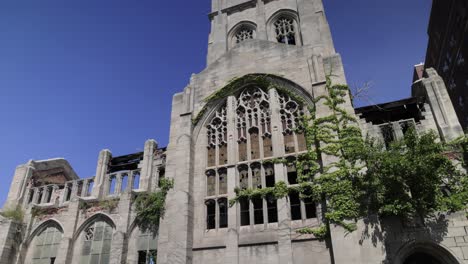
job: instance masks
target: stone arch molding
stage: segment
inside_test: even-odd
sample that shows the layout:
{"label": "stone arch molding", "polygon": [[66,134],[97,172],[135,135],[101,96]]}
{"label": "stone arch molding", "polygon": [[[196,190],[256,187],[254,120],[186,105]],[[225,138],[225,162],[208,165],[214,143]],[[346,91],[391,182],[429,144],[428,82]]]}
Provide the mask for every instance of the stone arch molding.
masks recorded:
{"label": "stone arch molding", "polygon": [[281,87],[291,93],[303,99],[306,106],[314,106],[314,100],[308,91],[297,83],[277,75],[271,74],[262,74],[256,73],[254,74],[248,74],[238,78],[234,79],[222,88],[216,91],[205,99],[205,105],[194,119],[194,131],[193,136],[194,139],[198,138],[199,134],[210,118],[214,116],[217,110],[225,104],[225,101],[228,96],[240,94],[244,89],[250,86],[259,86],[268,89],[269,86],[277,87]]}
{"label": "stone arch molding", "polygon": [[47,228],[52,226],[58,229],[62,234],[64,233],[64,229],[63,226],[58,220],[54,219],[48,219],[39,224],[34,230],[28,237],[25,244],[29,246],[33,239],[43,231]]}
{"label": "stone arch molding", "polygon": [[281,9],[273,13],[267,21],[266,25],[267,33],[267,37],[269,41],[273,41],[276,42],[276,35],[275,31],[274,24],[279,18],[284,17],[288,18],[294,21],[294,25],[296,30],[296,45],[298,46],[302,46],[302,37],[300,25],[300,21],[298,13],[296,11],[289,9]]}
{"label": "stone arch molding", "polygon": [[239,31],[240,30],[244,28],[252,30],[253,34],[251,39],[256,39],[257,29],[257,24],[252,21],[246,20],[239,22],[229,29],[228,34],[228,41],[229,49],[233,48],[237,43],[236,42],[236,35]]}
{"label": "stone arch molding", "polygon": [[444,246],[439,244],[435,244],[434,242],[430,241],[421,242],[411,241],[400,248],[397,253],[392,264],[402,264],[412,255],[416,253],[424,253],[433,257],[440,261],[444,264],[462,264],[463,262],[456,257],[450,250]]}
{"label": "stone arch molding", "polygon": [[110,216],[102,212],[100,213],[95,214],[87,219],[76,231],[73,237],[73,241],[76,241],[79,237],[80,235],[85,229],[96,221],[102,220],[103,221],[107,223],[115,230],[116,228],[115,222],[114,221]]}

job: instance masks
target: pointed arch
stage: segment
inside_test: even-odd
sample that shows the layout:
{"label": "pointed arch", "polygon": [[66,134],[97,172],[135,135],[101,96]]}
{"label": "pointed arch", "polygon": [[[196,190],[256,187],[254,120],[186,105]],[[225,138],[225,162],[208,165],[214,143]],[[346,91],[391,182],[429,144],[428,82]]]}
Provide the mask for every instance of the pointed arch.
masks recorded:
{"label": "pointed arch", "polygon": [[110,225],[114,230],[116,229],[116,225],[113,219],[108,215],[104,213],[100,212],[95,214],[82,223],[81,225],[76,231],[73,237],[73,241],[76,241],[80,235],[84,230],[95,222],[98,221],[103,221]]}
{"label": "pointed arch", "polygon": [[464,263],[456,257],[450,250],[441,244],[437,244],[432,241],[410,241],[402,246],[397,252],[393,264],[404,264],[409,258],[415,254],[424,254],[430,256],[439,261],[445,264],[459,264]]}
{"label": "pointed arch", "polygon": [[62,224],[57,220],[52,218],[44,221],[37,226],[34,230],[28,237],[26,241],[26,245],[29,245],[32,240],[38,235],[42,233],[43,231],[49,227],[54,227],[58,229],[62,234],[64,233],[64,229]]}
{"label": "pointed arch", "polygon": [[280,87],[287,91],[291,95],[295,95],[298,99],[299,97],[306,106],[314,106],[314,101],[310,93],[300,85],[290,80],[277,75],[271,74],[253,73],[255,74],[247,74],[239,78],[234,79],[226,84],[224,87],[214,92],[205,99],[205,106],[198,112],[197,116],[193,118],[194,131],[193,135],[195,139],[198,138],[200,132],[210,118],[215,115],[216,111],[226,103],[226,98],[231,95],[236,95],[245,89],[250,86],[257,86],[267,91],[271,86],[276,88]]}

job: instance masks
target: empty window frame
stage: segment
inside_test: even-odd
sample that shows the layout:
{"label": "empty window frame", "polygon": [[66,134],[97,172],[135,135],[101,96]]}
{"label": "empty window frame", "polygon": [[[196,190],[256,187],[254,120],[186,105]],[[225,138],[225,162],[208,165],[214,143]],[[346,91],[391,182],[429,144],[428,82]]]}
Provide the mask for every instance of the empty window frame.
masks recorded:
{"label": "empty window frame", "polygon": [[206,211],[207,217],[206,215],[207,222],[206,227],[208,230],[217,228],[216,227],[216,204],[215,200],[209,200],[205,202],[206,207]]}
{"label": "empty window frame", "polygon": [[300,220],[302,219],[301,208],[301,202],[299,196],[300,195],[296,192],[291,192],[289,195],[290,208],[291,216],[291,220]]}
{"label": "empty window frame", "polygon": [[132,181],[131,186],[132,184],[132,190],[138,190],[140,187],[140,180],[141,178],[140,171],[132,171]]}

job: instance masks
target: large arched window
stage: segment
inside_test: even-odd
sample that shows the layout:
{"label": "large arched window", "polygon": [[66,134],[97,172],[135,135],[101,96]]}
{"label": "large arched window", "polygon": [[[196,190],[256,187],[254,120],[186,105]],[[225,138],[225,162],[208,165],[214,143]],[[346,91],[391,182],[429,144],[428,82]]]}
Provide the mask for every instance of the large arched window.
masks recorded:
{"label": "large arched window", "polygon": [[113,234],[113,229],[111,225],[106,222],[102,220],[98,220],[93,223],[86,228],[84,230],[81,236],[81,241],[82,245],[80,257],[80,263],[85,264],[107,264],[110,262],[110,258],[111,246]]}
{"label": "large arched window", "polygon": [[58,251],[58,248],[62,238],[62,232],[54,226],[50,226],[43,230],[33,241],[33,249],[32,264],[52,264],[56,263],[56,259]]}
{"label": "large arched window", "polygon": [[[293,95],[274,88],[268,89],[262,88],[256,85],[248,85],[237,93],[229,96],[219,109],[213,112],[212,116],[207,122],[207,164],[205,172],[206,178],[205,208],[206,226],[207,230],[227,227],[227,212],[229,208],[225,206],[228,196],[228,192],[238,188],[242,190],[247,189],[260,189],[274,187],[277,181],[284,181],[291,185],[299,184],[296,168],[288,165],[278,166],[274,165],[273,158],[284,158],[294,161],[297,157],[307,151],[307,144],[302,127],[302,120],[308,113],[303,101],[295,99]],[[276,200],[267,197],[253,200],[241,200],[237,209],[239,222],[241,226],[269,224],[278,222],[278,205]],[[304,220],[316,217],[315,203],[301,199],[293,194],[291,207],[294,211],[293,220]],[[235,181],[228,181],[228,176],[235,177]],[[235,182],[235,185],[228,186],[230,182]],[[235,170],[229,169],[235,166]]]}

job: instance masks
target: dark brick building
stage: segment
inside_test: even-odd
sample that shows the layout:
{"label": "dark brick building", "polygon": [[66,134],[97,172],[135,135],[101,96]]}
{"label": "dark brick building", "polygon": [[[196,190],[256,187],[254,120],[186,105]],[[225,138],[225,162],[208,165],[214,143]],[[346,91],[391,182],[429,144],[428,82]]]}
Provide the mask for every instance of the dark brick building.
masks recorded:
{"label": "dark brick building", "polygon": [[432,10],[428,29],[429,41],[426,57],[425,68],[435,68],[439,74],[444,80],[461,124],[464,129],[468,129],[468,0],[433,0]]}

